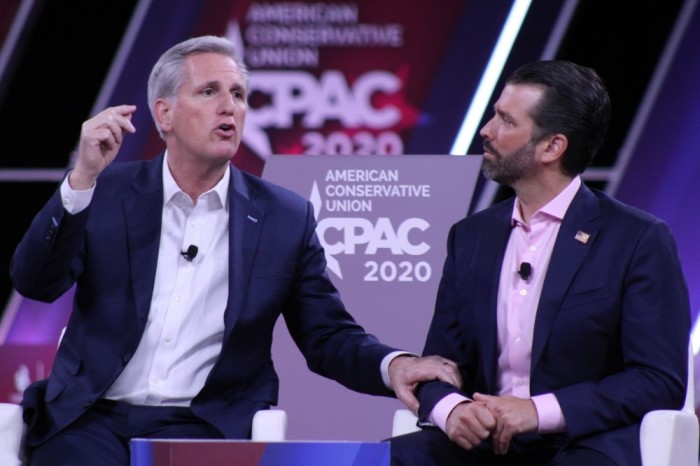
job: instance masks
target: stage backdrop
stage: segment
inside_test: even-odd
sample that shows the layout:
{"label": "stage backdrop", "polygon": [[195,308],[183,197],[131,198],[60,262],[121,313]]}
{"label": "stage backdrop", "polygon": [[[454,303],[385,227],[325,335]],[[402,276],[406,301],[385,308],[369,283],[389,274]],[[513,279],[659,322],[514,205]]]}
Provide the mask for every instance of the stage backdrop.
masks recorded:
{"label": "stage backdrop", "polygon": [[[449,153],[514,1],[441,0],[439,8],[425,2],[397,0],[340,2],[326,1],[181,0],[175,9],[171,0],[140,0],[103,88],[95,103],[95,113],[110,105],[136,104],[138,108],[131,121],[138,131],[126,137],[115,162],[154,158],[165,149],[154,127],[146,101],[146,83],[152,66],[166,49],[189,37],[206,34],[223,35],[231,39],[249,66],[251,95],[242,144],[232,163],[259,176],[270,154],[354,154],[359,155]],[[13,296],[6,308],[0,328],[0,344],[54,344],[69,316],[73,292],[69,292],[57,302],[48,305]]]}
{"label": "stage backdrop", "polygon": [[[272,156],[267,162],[263,177],[293,190],[311,201],[318,223],[317,232],[328,262],[327,270],[347,307],[359,323],[385,343],[420,355],[431,319],[446,251],[447,234],[452,224],[465,217],[482,160],[481,156],[414,155],[410,156]],[[289,413],[289,439],[330,439],[377,440],[390,437],[393,412],[404,405],[395,399],[357,394],[334,382],[311,373],[280,319],[274,334],[273,359],[281,380],[280,407]]]}
{"label": "stage backdrop", "polygon": [[[271,154],[339,154],[378,157],[392,153],[392,163],[400,164],[405,154],[448,154],[515,1],[445,0],[438,5],[406,0],[309,1],[181,0],[175,8],[170,0],[140,0],[94,107],[94,114],[110,105],[135,104],[139,107],[132,120],[138,131],[126,138],[115,163],[156,157],[164,148],[153,126],[146,102],[146,83],[151,67],[165,50],[185,38],[205,34],[225,35],[234,41],[250,68],[251,96],[243,142],[233,164],[259,175]],[[354,301],[355,291],[344,293],[348,305],[361,322],[387,342],[420,352],[434,296],[428,290],[406,305],[393,305],[377,290],[388,285],[394,294],[408,294],[407,290],[432,289],[441,265],[414,253],[423,250],[423,242],[431,247],[424,256],[443,253],[447,224],[466,214],[473,189],[467,177],[453,177],[458,170],[448,169],[444,179],[413,180],[403,167],[400,182],[414,185],[431,184],[430,198],[419,191],[406,198],[333,198],[319,210],[319,218],[333,217],[363,220],[354,228],[374,237],[375,242],[342,243],[342,251],[333,251],[331,276],[342,291],[346,278],[358,275],[363,283],[362,292],[374,297],[371,307]],[[284,407],[290,411],[290,434],[295,438],[328,439],[357,438],[373,440],[389,435],[390,412],[399,405],[396,401],[353,395],[320,378],[297,392],[297,374],[307,375],[308,369],[280,360],[277,367],[284,372],[281,391]],[[25,384],[44,376],[53,349],[71,310],[72,292],[51,304],[39,303],[14,295],[6,308],[0,328],[0,341],[7,352],[23,345],[41,345],[43,354],[14,361],[1,375],[13,400]],[[324,393],[326,383],[345,397],[356,396],[346,410],[352,417],[333,418],[340,408]],[[429,215],[408,213],[401,221],[385,212],[384,202],[405,201],[404,210],[423,208]],[[297,401],[319,394],[320,415],[296,408]],[[326,231],[331,253],[339,244],[339,227],[328,222]],[[401,254],[385,246],[390,235],[408,236]],[[432,226],[424,231],[422,222],[402,224],[407,218],[428,219]],[[320,184],[332,182],[319,177],[319,196],[329,197]],[[381,408],[385,411],[370,421],[366,416]],[[301,186],[304,196],[310,197],[312,185]],[[316,420],[313,431],[297,430]],[[444,156],[424,156],[430,174],[431,159]],[[372,185],[397,183],[370,179]],[[370,199],[372,211],[351,211],[365,208]],[[452,163],[469,165],[468,158]],[[391,218],[389,226],[379,217]],[[340,179],[336,184],[356,183]],[[326,158],[314,156],[314,163]]]}

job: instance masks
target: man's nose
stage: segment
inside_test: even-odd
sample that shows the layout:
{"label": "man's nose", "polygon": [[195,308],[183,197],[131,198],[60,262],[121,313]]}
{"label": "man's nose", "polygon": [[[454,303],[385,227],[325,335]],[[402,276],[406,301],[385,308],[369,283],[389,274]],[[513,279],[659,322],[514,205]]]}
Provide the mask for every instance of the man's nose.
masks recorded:
{"label": "man's nose", "polygon": [[235,106],[234,100],[234,96],[229,93],[222,93],[219,102],[219,109],[220,113],[227,114],[233,114]]}
{"label": "man's nose", "polygon": [[491,129],[493,120],[493,118],[492,118],[480,129],[479,134],[481,137],[486,139],[490,138]]}

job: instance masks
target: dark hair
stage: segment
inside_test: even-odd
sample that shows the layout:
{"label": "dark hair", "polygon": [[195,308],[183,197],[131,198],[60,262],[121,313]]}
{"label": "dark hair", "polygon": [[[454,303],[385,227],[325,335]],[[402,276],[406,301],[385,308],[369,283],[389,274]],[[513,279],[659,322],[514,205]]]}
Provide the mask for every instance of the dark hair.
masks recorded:
{"label": "dark hair", "polygon": [[537,127],[533,140],[559,133],[564,134],[568,139],[568,147],[562,159],[562,171],[571,177],[583,172],[592,161],[601,146],[607,132],[611,110],[609,95],[601,78],[593,69],[562,60],[550,60],[530,63],[520,67],[508,78],[507,84],[539,85],[544,87],[544,93],[530,115]]}

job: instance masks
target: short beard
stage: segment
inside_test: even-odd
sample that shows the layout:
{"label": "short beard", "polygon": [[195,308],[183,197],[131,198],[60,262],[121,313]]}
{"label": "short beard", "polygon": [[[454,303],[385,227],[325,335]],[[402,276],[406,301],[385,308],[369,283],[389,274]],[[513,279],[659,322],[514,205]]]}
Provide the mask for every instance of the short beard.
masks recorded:
{"label": "short beard", "polygon": [[536,166],[535,156],[536,146],[536,142],[531,140],[512,154],[505,156],[494,150],[489,141],[484,141],[484,147],[493,155],[493,159],[484,158],[481,169],[485,177],[501,184],[511,186],[517,181],[533,171]]}

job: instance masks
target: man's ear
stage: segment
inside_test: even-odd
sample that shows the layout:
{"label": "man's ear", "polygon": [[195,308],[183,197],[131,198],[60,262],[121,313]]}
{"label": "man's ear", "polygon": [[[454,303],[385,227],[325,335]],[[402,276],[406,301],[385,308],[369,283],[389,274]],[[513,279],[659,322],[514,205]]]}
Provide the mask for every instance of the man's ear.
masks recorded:
{"label": "man's ear", "polygon": [[157,98],[154,104],[154,116],[159,126],[163,132],[169,132],[172,128],[172,105],[170,101],[166,99],[162,98]]}
{"label": "man's ear", "polygon": [[542,163],[551,163],[561,159],[568,148],[568,138],[562,134],[558,133],[544,139],[542,142],[546,144],[545,148],[542,154]]}

